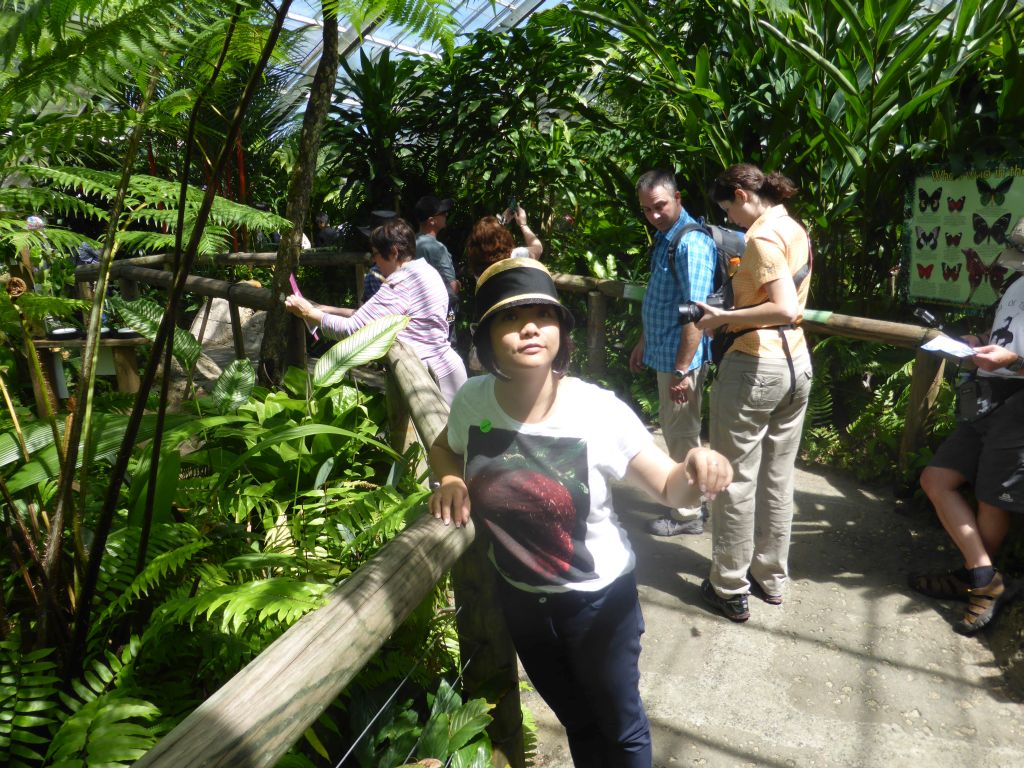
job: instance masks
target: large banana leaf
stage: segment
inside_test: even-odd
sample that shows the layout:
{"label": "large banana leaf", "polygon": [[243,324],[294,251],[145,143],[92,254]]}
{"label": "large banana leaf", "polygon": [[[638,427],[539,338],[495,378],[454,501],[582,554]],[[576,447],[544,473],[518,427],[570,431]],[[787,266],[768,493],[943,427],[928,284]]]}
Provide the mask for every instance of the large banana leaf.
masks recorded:
{"label": "large banana leaf", "polygon": [[[52,438],[47,442],[33,429],[29,446],[47,445],[33,454],[32,459],[17,470],[7,482],[10,493],[17,493],[33,485],[56,478],[59,473],[59,465],[55,448],[52,444]],[[114,456],[120,447],[128,420],[128,416],[101,413],[95,416],[93,426],[94,460],[108,460]],[[167,414],[165,427],[168,431],[190,426],[202,427],[205,421],[181,414]],[[155,429],[156,415],[145,415],[140,425],[137,440],[141,442],[152,438]],[[16,449],[20,459],[20,449],[12,448],[5,435],[0,437],[0,451],[7,453]],[[84,446],[80,445],[78,463],[80,467]],[[30,436],[26,430],[26,442]]]}
{"label": "large banana leaf", "polygon": [[348,337],[339,342],[318,360],[314,370],[313,382],[316,387],[330,386],[340,382],[346,372],[352,368],[380,358],[389,350],[398,333],[408,325],[409,317],[401,315],[391,315],[371,322]]}

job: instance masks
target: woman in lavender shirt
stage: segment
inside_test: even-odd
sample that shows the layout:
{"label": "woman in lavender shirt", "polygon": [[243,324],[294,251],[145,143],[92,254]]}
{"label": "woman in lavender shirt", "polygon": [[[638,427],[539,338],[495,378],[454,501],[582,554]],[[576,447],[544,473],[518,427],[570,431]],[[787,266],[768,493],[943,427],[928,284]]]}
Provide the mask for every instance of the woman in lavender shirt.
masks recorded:
{"label": "woman in lavender shirt", "polygon": [[464,364],[449,342],[447,317],[448,307],[448,293],[440,274],[424,259],[416,259],[415,233],[403,219],[395,218],[376,228],[370,235],[372,257],[375,265],[384,278],[383,286],[359,309],[315,305],[303,298],[295,295],[287,297],[285,304],[288,311],[319,326],[327,337],[341,339],[372,321],[390,315],[404,315],[410,318],[409,323],[397,338],[411,347],[437,379],[442,396],[449,405],[467,376]]}

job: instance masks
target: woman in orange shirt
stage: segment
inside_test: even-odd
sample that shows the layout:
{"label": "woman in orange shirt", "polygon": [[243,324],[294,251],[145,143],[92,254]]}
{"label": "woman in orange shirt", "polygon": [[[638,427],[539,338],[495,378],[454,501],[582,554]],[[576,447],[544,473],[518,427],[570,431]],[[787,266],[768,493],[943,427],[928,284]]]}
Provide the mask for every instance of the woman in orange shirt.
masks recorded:
{"label": "woman in orange shirt", "polygon": [[744,256],[732,280],[735,308],[726,311],[701,304],[706,314],[696,323],[699,329],[730,333],[734,340],[721,363],[711,392],[710,445],[729,459],[734,471],[734,483],[714,500],[711,513],[713,546],[711,572],[700,588],[704,599],[731,620],[741,622],[750,617],[747,596],[751,589],[768,604],[781,605],[788,574],[788,555],[793,514],[793,475],[812,378],[811,362],[802,330],[796,324],[802,316],[809,290],[810,246],[806,230],[790,216],[781,202],[797,193],[792,181],[778,173],[766,174],[752,164],[737,164],[723,171],[709,192],[730,221],[747,230]]}

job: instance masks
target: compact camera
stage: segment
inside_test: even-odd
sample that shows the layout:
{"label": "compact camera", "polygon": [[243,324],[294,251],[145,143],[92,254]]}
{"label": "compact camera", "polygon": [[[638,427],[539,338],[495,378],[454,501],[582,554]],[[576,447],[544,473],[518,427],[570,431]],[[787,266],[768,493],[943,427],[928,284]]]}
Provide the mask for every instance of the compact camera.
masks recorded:
{"label": "compact camera", "polygon": [[[679,305],[678,310],[679,321],[680,325],[697,322],[704,316],[704,310],[694,302],[684,302]],[[725,309],[725,300],[721,293],[716,292],[708,295],[704,303],[711,307],[718,309]]]}

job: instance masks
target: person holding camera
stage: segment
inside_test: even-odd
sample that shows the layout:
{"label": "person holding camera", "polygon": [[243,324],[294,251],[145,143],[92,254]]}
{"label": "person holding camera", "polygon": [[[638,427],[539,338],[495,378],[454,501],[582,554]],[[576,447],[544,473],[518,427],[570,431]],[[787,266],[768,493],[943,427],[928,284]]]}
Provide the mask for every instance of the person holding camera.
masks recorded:
{"label": "person holding camera", "polygon": [[796,325],[806,304],[809,289],[810,243],[805,229],[789,215],[782,203],[798,191],[791,180],[779,173],[765,173],[752,164],[735,164],[724,171],[713,183],[709,194],[731,221],[747,230],[744,255],[731,281],[735,308],[724,309],[697,302],[704,313],[695,327],[729,334],[732,341],[721,362],[711,395],[710,444],[731,461],[735,482],[714,500],[712,507],[712,562],[709,576],[700,587],[705,601],[735,622],[749,619],[748,595],[752,589],[769,605],[781,605],[788,574],[788,556],[793,515],[794,470],[812,379],[811,361],[802,330]]}
{"label": "person holding camera", "polygon": [[[629,367],[634,374],[642,372],[645,366],[656,369],[659,398],[659,419],[669,455],[674,461],[682,461],[691,449],[700,446],[701,400],[710,347],[706,337],[691,323],[680,324],[679,304],[704,299],[712,292],[717,254],[713,239],[702,229],[684,233],[673,250],[672,244],[681,229],[696,222],[683,207],[673,171],[657,169],[643,173],[636,186],[639,204],[648,222],[656,229],[650,254],[651,272],[642,306],[642,335],[630,354]],[[647,532],[659,536],[703,533],[702,507],[671,508],[667,515],[649,522]]]}
{"label": "person holding camera", "polygon": [[[920,485],[935,508],[938,518],[963,557],[963,566],[956,570],[912,576],[909,583],[913,589],[929,597],[967,601],[965,612],[953,628],[961,634],[972,635],[988,624],[1015,593],[1017,587],[993,566],[995,557],[1008,534],[1011,512],[1024,512],[1024,279],[1017,278],[1008,286],[999,302],[988,339],[969,335],[962,339],[973,347],[977,378],[959,391],[959,425],[940,446],[920,477]],[[998,257],[1000,262],[1024,271],[1024,252],[1013,246]],[[961,492],[964,486],[970,484],[978,506],[974,509]],[[1014,232],[1024,237],[1024,218],[1016,226]]]}

